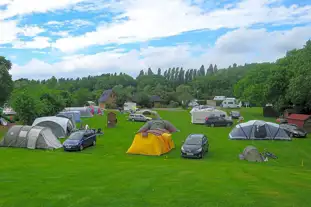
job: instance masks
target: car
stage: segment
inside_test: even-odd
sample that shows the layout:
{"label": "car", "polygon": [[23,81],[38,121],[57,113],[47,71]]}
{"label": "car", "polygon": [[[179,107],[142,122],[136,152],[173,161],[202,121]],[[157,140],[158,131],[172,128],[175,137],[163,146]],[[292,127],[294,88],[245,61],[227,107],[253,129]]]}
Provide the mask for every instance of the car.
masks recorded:
{"label": "car", "polygon": [[181,148],[181,156],[185,158],[203,158],[204,156],[208,151],[209,145],[207,136],[206,136],[203,134],[190,134],[186,139]]}
{"label": "car", "polygon": [[215,117],[207,117],[205,120],[205,125],[208,126],[212,127],[219,126],[225,126],[229,127],[233,125],[233,121],[227,118],[223,117],[213,116]]}
{"label": "car", "polygon": [[307,136],[307,132],[303,129],[298,127],[297,125],[293,124],[288,124],[284,123],[286,124],[280,124],[280,128],[284,129],[285,131],[288,135],[289,136],[295,138],[305,138]]}
{"label": "car", "polygon": [[146,122],[152,120],[152,118],[144,116],[143,114],[130,114],[128,120],[140,122]]}
{"label": "car", "polygon": [[239,111],[232,111],[231,110],[230,115],[232,118],[233,119],[239,119],[239,118],[241,115]]}
{"label": "car", "polygon": [[96,141],[97,135],[95,130],[91,129],[87,129],[85,130],[80,130],[72,133],[67,140],[63,143],[63,147],[65,151],[81,151],[90,146],[94,146],[96,145]]}

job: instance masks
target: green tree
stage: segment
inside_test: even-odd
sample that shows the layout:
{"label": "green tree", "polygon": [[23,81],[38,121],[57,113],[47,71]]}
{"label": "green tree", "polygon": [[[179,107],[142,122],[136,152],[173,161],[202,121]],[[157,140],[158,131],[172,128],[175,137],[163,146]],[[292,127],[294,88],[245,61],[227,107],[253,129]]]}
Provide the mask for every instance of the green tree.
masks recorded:
{"label": "green tree", "polygon": [[[0,106],[5,102],[7,101],[13,89],[13,83],[11,75],[9,74],[9,70],[10,68],[6,67],[10,64],[9,63],[3,62],[0,65]],[[0,59],[1,61],[1,56]]]}
{"label": "green tree", "polygon": [[157,75],[161,75],[161,69],[159,67],[158,70]]}
{"label": "green tree", "polygon": [[205,76],[205,69],[204,65],[202,65],[199,70],[198,75],[203,76]]}
{"label": "green tree", "polygon": [[147,76],[148,75],[154,75],[154,74],[151,68],[148,68]]}
{"label": "green tree", "polygon": [[213,71],[215,74],[218,70],[217,65],[215,63],[213,70]]}
{"label": "green tree", "polygon": [[38,107],[37,107],[35,99],[31,96],[27,90],[24,90],[20,92],[16,92],[16,93],[12,95],[12,98],[10,103],[11,105],[17,113],[18,115],[19,120],[24,124],[27,125],[31,125],[35,119],[37,115]]}

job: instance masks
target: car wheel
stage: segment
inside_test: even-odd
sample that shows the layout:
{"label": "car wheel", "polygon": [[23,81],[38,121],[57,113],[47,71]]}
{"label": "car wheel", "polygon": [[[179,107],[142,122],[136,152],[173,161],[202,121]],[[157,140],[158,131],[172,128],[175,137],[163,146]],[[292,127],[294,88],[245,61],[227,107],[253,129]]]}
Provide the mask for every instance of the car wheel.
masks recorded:
{"label": "car wheel", "polygon": [[292,139],[294,137],[293,133],[290,133],[289,135]]}
{"label": "car wheel", "polygon": [[200,156],[201,160],[204,156],[204,152],[201,152]]}
{"label": "car wheel", "polygon": [[216,126],[214,124],[210,124],[211,128],[212,127]]}
{"label": "car wheel", "polygon": [[133,122],[136,120],[132,119],[132,123]]}
{"label": "car wheel", "polygon": [[230,127],[232,124],[231,123],[227,123],[227,127]]}
{"label": "car wheel", "polygon": [[92,144],[92,146],[95,146],[96,145],[96,141],[94,140]]}
{"label": "car wheel", "polygon": [[84,148],[82,144],[81,144],[79,148],[79,149],[81,152]]}

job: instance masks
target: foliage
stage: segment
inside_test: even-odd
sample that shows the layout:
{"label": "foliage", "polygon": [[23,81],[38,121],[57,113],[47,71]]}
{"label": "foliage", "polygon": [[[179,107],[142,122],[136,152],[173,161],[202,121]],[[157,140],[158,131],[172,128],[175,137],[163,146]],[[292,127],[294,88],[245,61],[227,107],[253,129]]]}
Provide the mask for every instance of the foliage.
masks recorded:
{"label": "foliage", "polygon": [[41,108],[37,105],[36,101],[33,96],[31,96],[27,90],[25,90],[17,94],[14,95],[10,103],[17,113],[20,121],[24,124],[26,124],[31,125],[35,119],[38,114],[36,109]]}
{"label": "foliage", "polygon": [[10,61],[5,59],[4,57],[0,56],[0,106],[1,106],[6,102],[10,95],[13,89],[13,83],[11,75],[9,73],[10,68],[11,70],[11,65],[12,65]]}
{"label": "foliage", "polygon": [[[34,80],[21,79],[14,82],[14,89],[27,88],[33,90],[37,94],[38,88],[42,88],[40,94],[46,93],[42,90],[54,90],[59,91],[65,106],[82,106],[86,101],[90,100],[96,102],[104,90],[113,89],[117,96],[116,104],[121,107],[125,101],[135,100],[143,106],[151,106],[149,99],[150,96],[156,95],[160,97],[164,105],[169,105],[172,101],[181,103],[182,101],[187,102],[193,98],[201,100],[211,99],[215,96],[237,97],[243,101],[247,101],[257,105],[263,105],[267,103],[272,103],[276,108],[280,109],[293,104],[300,107],[306,112],[311,112],[311,96],[309,90],[310,86],[311,68],[311,41],[308,41],[302,49],[297,49],[287,52],[286,56],[278,60],[274,63],[256,63],[241,65],[235,63],[227,68],[218,69],[217,65],[210,64],[207,69],[203,64],[197,69],[185,69],[181,67],[176,67],[165,69],[160,68],[156,69],[148,68],[147,71],[141,70],[136,79],[123,73],[118,74],[103,74],[99,76],[91,76],[74,79],[63,78],[57,79],[53,77],[47,80],[38,81]],[[0,103],[6,100],[12,89],[10,83],[11,79],[7,71],[3,70],[3,66],[1,71],[5,73],[8,78],[0,82],[1,91],[5,91],[0,96]],[[3,65],[9,66],[11,63],[2,58]]]}

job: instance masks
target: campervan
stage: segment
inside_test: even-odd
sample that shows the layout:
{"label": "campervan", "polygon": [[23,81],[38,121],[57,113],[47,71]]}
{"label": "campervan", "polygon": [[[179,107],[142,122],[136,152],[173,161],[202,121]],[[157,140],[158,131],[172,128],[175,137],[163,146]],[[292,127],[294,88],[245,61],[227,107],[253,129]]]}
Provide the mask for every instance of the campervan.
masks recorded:
{"label": "campervan", "polygon": [[124,105],[124,111],[128,112],[129,111],[136,111],[136,103],[132,102],[125,102]]}
{"label": "campervan", "polygon": [[223,101],[227,98],[224,96],[215,96],[213,100],[216,101]]}
{"label": "campervan", "polygon": [[226,112],[219,110],[211,108],[208,108],[204,109],[192,111],[191,116],[191,123],[194,124],[204,124],[206,120],[207,117],[211,117],[215,116],[222,117],[228,117]]}
{"label": "campervan", "polygon": [[222,102],[221,107],[226,108],[239,108],[241,107],[241,103],[240,103],[235,99],[237,98],[227,98]]}

